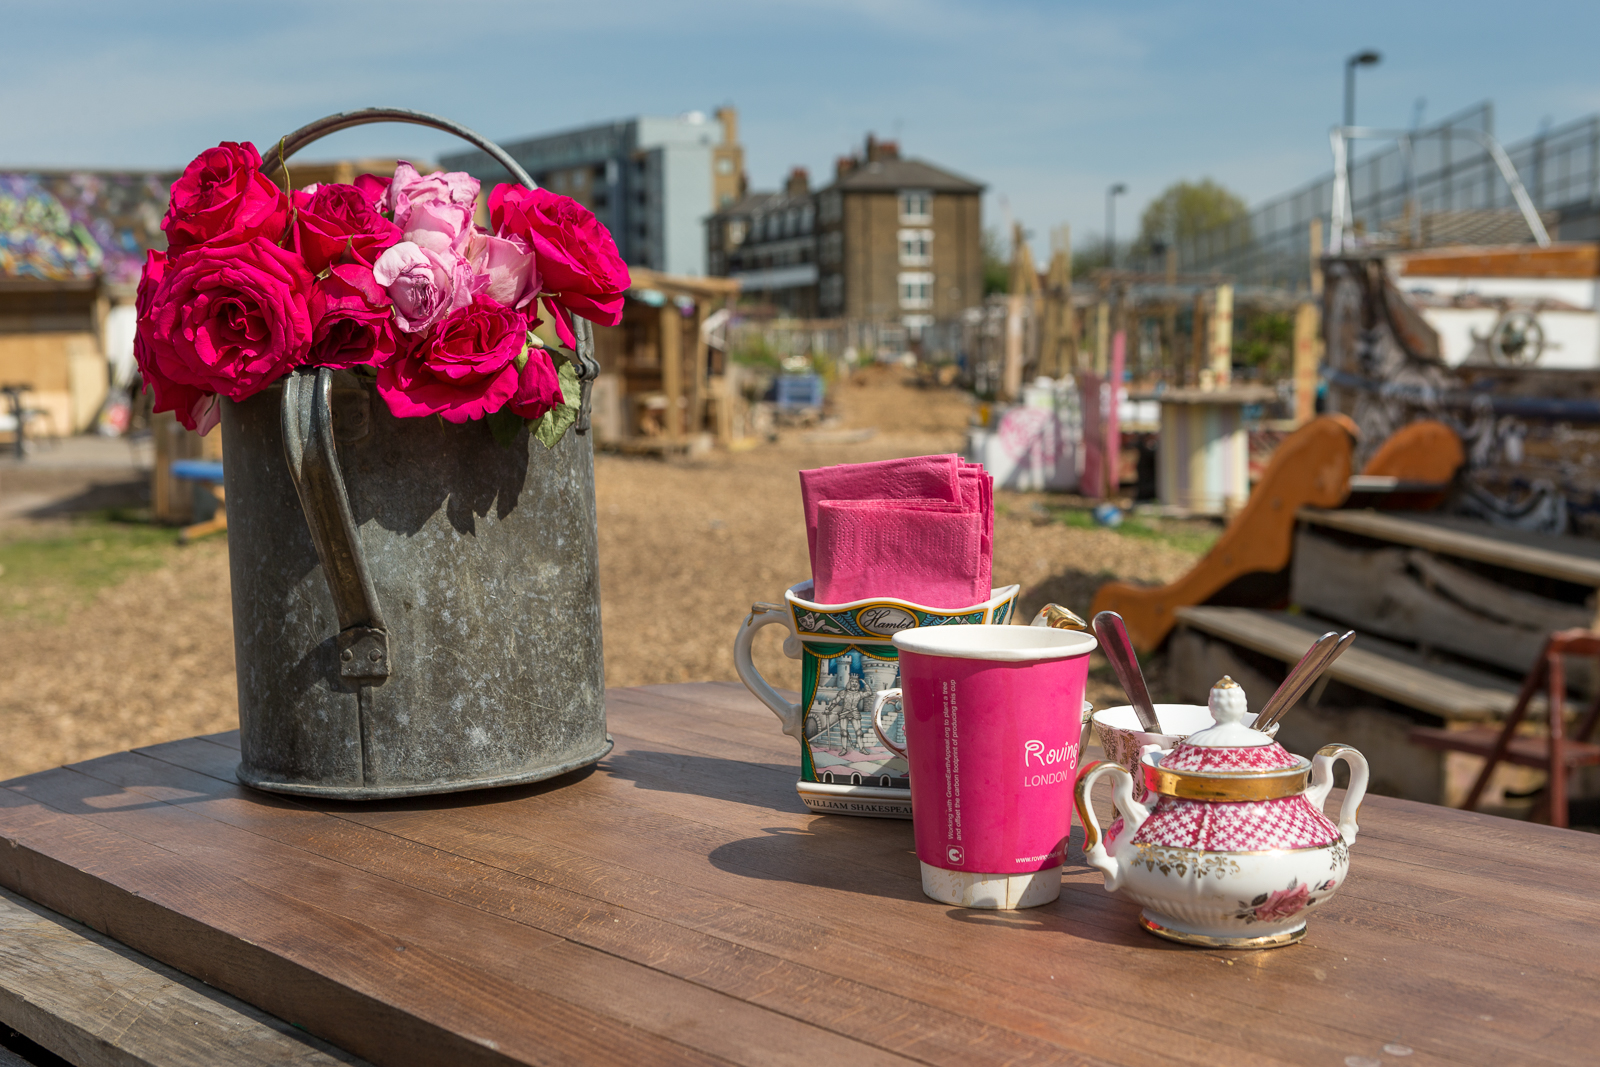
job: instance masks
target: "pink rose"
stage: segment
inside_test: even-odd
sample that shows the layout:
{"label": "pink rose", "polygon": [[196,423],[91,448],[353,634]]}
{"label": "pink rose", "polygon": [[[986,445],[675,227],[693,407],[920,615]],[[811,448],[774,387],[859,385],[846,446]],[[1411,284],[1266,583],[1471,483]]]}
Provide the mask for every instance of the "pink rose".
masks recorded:
{"label": "pink rose", "polygon": [[205,393],[218,393],[240,401],[260,391],[306,357],[312,334],[307,302],[314,281],[298,255],[259,237],[240,244],[221,247],[201,246],[164,262],[154,288],[143,301],[137,332],[142,367],[154,381],[194,387]]}
{"label": "pink rose", "polygon": [[394,415],[404,418],[438,414],[450,422],[461,423],[497,412],[518,394],[519,373],[514,361],[525,345],[530,317],[480,295],[467,307],[452,312],[429,334],[412,338],[401,356],[380,368],[376,386]]}
{"label": "pink rose", "polygon": [[312,274],[319,274],[331,264],[345,261],[347,256],[370,267],[385,250],[402,239],[400,229],[373,208],[366,194],[353,185],[327,184],[293,194],[294,213],[291,246],[301,254]]}
{"label": "pink rose", "polygon": [[283,235],[288,219],[288,201],[282,189],[260,173],[261,158],[253,145],[227,142],[203,152],[191,162],[172,187],[168,209],[161,225],[167,237],[170,254],[176,255],[199,244],[237,244],[259,236],[276,243]]}
{"label": "pink rose", "polygon": [[467,306],[472,302],[474,279],[472,267],[466,260],[452,252],[433,252],[406,240],[386,249],[373,266],[374,277],[387,291],[393,303],[395,320],[402,331],[412,333],[423,331],[452,312]]}
{"label": "pink rose", "polygon": [[520,237],[503,238],[479,232],[474,233],[467,247],[467,257],[477,277],[476,287],[496,301],[509,307],[520,309],[528,305],[538,295],[539,279],[534,255]]}
{"label": "pink rose", "polygon": [[1254,915],[1257,921],[1269,922],[1290,918],[1303,910],[1307,906],[1310,890],[1307,884],[1295,884],[1286,889],[1273,892],[1266,901],[1254,907]]}
{"label": "pink rose", "polygon": [[354,263],[334,265],[328,275],[315,283],[308,305],[313,327],[313,337],[308,359],[312,364],[347,370],[357,365],[382,366],[393,358],[398,347],[390,298],[368,267]]}
{"label": "pink rose", "polygon": [[632,280],[609,232],[588,210],[569,197],[502,183],[493,190],[489,202],[492,227],[500,237],[521,236],[535,254],[540,277],[541,290],[553,312],[558,336],[570,347],[576,344],[570,321],[571,313],[605,325],[614,325],[621,321],[624,295]]}
{"label": "pink rose", "polygon": [[529,347],[527,361],[519,372],[516,392],[505,409],[523,418],[538,419],[552,408],[565,402],[556,371],[549,353],[541,347]]}
{"label": "pink rose", "polygon": [[[141,330],[134,338],[134,353],[145,387],[153,397],[152,410],[156,412],[172,411],[183,426],[203,434],[216,424],[213,416],[221,417],[215,394],[205,392],[195,386],[174,382],[164,376],[151,349],[147,346]],[[163,252],[147,250],[147,259],[136,294],[136,309],[141,322],[147,317],[155,302],[154,297],[166,270],[167,258]]]}
{"label": "pink rose", "polygon": [[476,202],[480,187],[478,180],[462,172],[436,172],[425,177],[408,163],[401,162],[397,167],[388,191],[387,205],[394,221],[403,231],[409,231],[412,213],[418,206],[429,205],[453,208],[458,211],[465,210],[465,223],[470,224],[476,209]]}
{"label": "pink rose", "polygon": [[469,206],[430,202],[413,206],[408,217],[403,237],[425,249],[437,252],[465,253],[465,247],[474,230],[472,223],[472,210]]}

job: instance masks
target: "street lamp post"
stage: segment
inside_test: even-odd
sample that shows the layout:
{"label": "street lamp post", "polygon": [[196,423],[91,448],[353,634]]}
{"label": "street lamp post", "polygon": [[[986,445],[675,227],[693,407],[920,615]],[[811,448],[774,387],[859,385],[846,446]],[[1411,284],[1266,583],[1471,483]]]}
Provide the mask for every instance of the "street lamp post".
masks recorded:
{"label": "street lamp post", "polygon": [[1106,195],[1106,214],[1107,252],[1108,266],[1114,269],[1116,265],[1115,220],[1115,197],[1127,192],[1127,185],[1119,182],[1108,187]]}
{"label": "street lamp post", "polygon": [[1343,126],[1350,127],[1355,124],[1355,71],[1358,66],[1376,65],[1381,59],[1381,54],[1375,50],[1365,50],[1348,57],[1345,63],[1345,88]]}

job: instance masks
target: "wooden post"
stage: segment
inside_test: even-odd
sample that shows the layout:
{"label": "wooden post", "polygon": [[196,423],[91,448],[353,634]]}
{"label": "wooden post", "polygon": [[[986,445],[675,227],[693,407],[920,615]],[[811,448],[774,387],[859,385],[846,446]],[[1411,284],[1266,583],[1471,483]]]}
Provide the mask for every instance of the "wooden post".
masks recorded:
{"label": "wooden post", "polygon": [[709,347],[706,342],[703,329],[708,313],[706,306],[707,297],[701,296],[696,298],[696,305],[694,337],[691,346],[694,362],[694,367],[690,383],[691,393],[688,411],[688,425],[687,430],[691,437],[697,437],[703,431],[708,394],[707,387],[708,379]]}
{"label": "wooden post", "polygon": [[1172,384],[1181,384],[1183,380],[1182,365],[1177,338],[1177,301],[1170,298],[1172,290],[1176,288],[1177,255],[1175,246],[1168,246],[1165,257],[1165,279],[1169,297],[1165,304],[1163,322],[1164,368],[1171,377]]}
{"label": "wooden post", "polygon": [[1222,284],[1215,291],[1214,309],[1211,322],[1210,355],[1210,367],[1215,388],[1227,388],[1231,383],[1231,357],[1233,306],[1233,290],[1231,285]]}
{"label": "wooden post", "polygon": [[1311,292],[1314,297],[1321,297],[1323,290],[1323,276],[1320,262],[1322,251],[1322,222],[1320,218],[1311,220],[1309,229],[1310,261],[1310,284]]}
{"label": "wooden post", "polygon": [[1206,351],[1206,316],[1205,297],[1203,292],[1197,292],[1194,298],[1191,337],[1190,371],[1188,384],[1201,385],[1204,377],[1201,372],[1205,365]]}
{"label": "wooden post", "polygon": [[1108,379],[1102,387],[1105,391],[1104,442],[1105,454],[1103,464],[1105,483],[1105,498],[1114,501],[1120,496],[1120,422],[1119,399],[1126,359],[1126,330],[1118,329],[1112,337],[1110,363]]}
{"label": "wooden post", "polygon": [[682,346],[682,317],[675,303],[669,297],[659,310],[659,351],[661,364],[662,386],[667,402],[663,425],[664,435],[669,442],[676,442],[682,438],[684,392]]}
{"label": "wooden post", "polygon": [[1095,363],[1094,368],[1096,374],[1103,378],[1108,372],[1110,333],[1110,304],[1103,296],[1096,307]]}
{"label": "wooden post", "polygon": [[1319,354],[1317,348],[1320,315],[1318,305],[1310,301],[1299,305],[1295,312],[1293,342],[1293,376],[1295,395],[1295,421],[1302,426],[1314,417],[1318,375]]}

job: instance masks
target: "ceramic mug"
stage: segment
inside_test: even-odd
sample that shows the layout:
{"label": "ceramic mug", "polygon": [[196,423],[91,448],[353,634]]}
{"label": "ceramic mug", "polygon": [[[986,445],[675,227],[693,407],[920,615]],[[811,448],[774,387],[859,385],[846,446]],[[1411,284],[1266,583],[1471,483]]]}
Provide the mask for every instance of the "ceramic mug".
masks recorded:
{"label": "ceramic mug", "polygon": [[[1216,725],[1207,705],[1181,704],[1155,704],[1157,714],[1164,729],[1171,732],[1157,733],[1144,731],[1132,706],[1126,705],[1109,707],[1093,713],[1091,720],[1106,759],[1125,768],[1132,777],[1134,800],[1146,801],[1147,789],[1141,767],[1142,753],[1151,745],[1165,752],[1194,733]],[[1275,723],[1264,733],[1274,738],[1280,724]],[[1251,725],[1255,717],[1249,716],[1245,725]]]}
{"label": "ceramic mug", "polygon": [[[872,724],[883,744],[909,760],[915,840],[925,894],[944,903],[973,908],[1023,908],[1046,904],[1058,896],[1070,826],[1089,654],[1098,644],[1091,634],[1050,628],[981,625],[957,628],[920,628],[897,633],[903,692],[884,690],[875,697]],[[904,745],[894,739],[882,713],[897,696],[903,702]]]}
{"label": "ceramic mug", "polygon": [[[829,605],[811,601],[812,581],[805,581],[786,590],[784,605],[755,603],[736,636],[733,659],[741,681],[781,720],[783,731],[801,743],[801,771],[796,787],[801,800],[816,813],[912,818],[907,762],[880,743],[873,729],[871,714],[874,694],[900,685],[898,651],[892,641],[895,634],[911,628],[1007,623],[1020,585],[995,588],[989,601],[961,608],[943,609],[885,597]],[[756,631],[769,624],[783,624],[791,631],[782,646],[787,657],[802,661],[801,701],[795,704],[768,683],[752,663],[751,647]]]}

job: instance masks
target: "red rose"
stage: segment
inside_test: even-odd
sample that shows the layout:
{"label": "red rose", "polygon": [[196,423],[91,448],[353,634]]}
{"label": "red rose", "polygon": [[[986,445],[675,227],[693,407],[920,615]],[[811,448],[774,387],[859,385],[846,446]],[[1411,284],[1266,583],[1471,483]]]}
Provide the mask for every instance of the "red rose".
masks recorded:
{"label": "red rose", "polygon": [[318,187],[313,194],[299,191],[293,194],[294,213],[291,245],[304,259],[309,270],[316,275],[332,264],[346,261],[346,253],[370,268],[380,254],[401,239],[401,229],[374,210],[369,196],[353,185],[326,184]]}
{"label": "red rose", "polygon": [[158,282],[142,303],[137,334],[143,359],[157,380],[190,386],[242,400],[266,387],[297,363],[303,363],[312,338],[307,303],[313,280],[297,255],[259,237],[237,245],[220,247],[202,246],[166,261]]}
{"label": "red rose", "polygon": [[390,297],[374,279],[370,268],[358,263],[335,265],[327,276],[316,281],[307,304],[314,331],[308,359],[312,364],[346,370],[357,365],[380,366],[392,359],[397,348]]}
{"label": "red rose", "polygon": [[530,319],[525,313],[510,309],[481,294],[471,304],[447,315],[428,333],[414,335],[414,340],[399,356],[380,368],[376,386],[394,415],[401,418],[438,414],[448,421],[460,423],[499,411],[517,394],[519,375],[515,361],[525,345]]}
{"label": "red rose", "polygon": [[505,409],[526,419],[538,419],[554,407],[564,402],[564,397],[553,362],[548,352],[539,347],[529,347],[527,361],[519,372],[516,392]]}
{"label": "red rose", "polygon": [[[141,331],[135,335],[134,354],[146,388],[153,396],[152,411],[157,412],[172,411],[183,425],[190,430],[199,430],[215,398],[213,394],[190,385],[173,382],[162,374],[153,354],[146,345]],[[163,252],[149,250],[136,295],[136,308],[139,320],[144,321],[154,304],[154,296],[166,271],[167,257]]]}
{"label": "red rose", "polygon": [[569,197],[504,183],[495,187],[489,199],[491,223],[499,236],[521,236],[534,251],[544,296],[554,315],[557,332],[565,345],[576,346],[570,319],[572,313],[604,325],[616,325],[621,319],[625,292],[631,284],[631,277],[608,230],[585,208]]}
{"label": "red rose", "polygon": [[191,162],[172,187],[169,208],[161,224],[172,255],[202,244],[238,244],[258,236],[275,243],[282,238],[288,221],[288,201],[282,190],[260,173],[261,158],[253,145],[228,142],[207,150]]}
{"label": "red rose", "polygon": [[381,214],[387,202],[389,187],[392,181],[392,177],[367,174],[363,174],[356,177],[353,182],[354,187],[361,193],[365,203]]}

